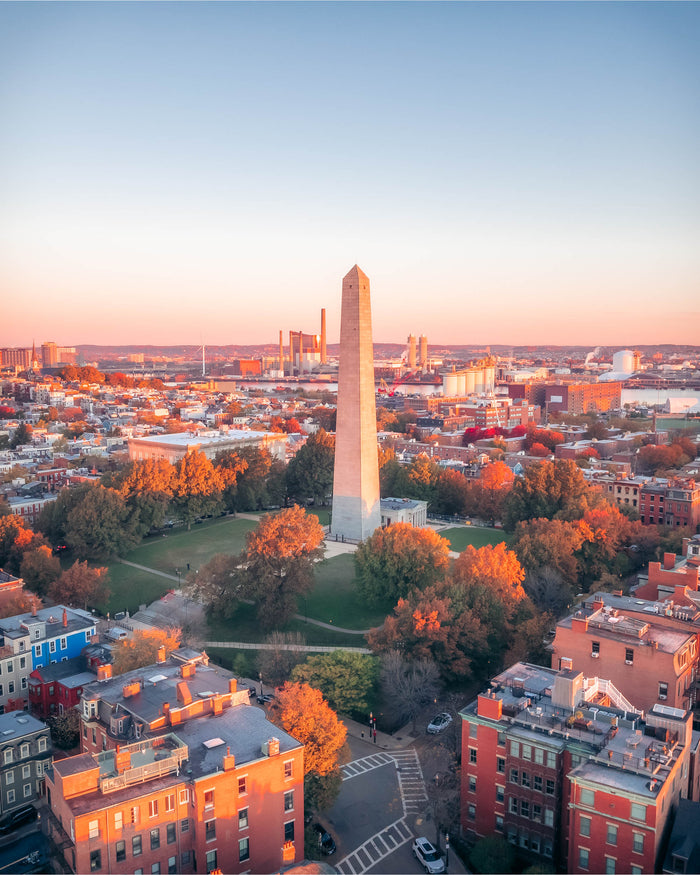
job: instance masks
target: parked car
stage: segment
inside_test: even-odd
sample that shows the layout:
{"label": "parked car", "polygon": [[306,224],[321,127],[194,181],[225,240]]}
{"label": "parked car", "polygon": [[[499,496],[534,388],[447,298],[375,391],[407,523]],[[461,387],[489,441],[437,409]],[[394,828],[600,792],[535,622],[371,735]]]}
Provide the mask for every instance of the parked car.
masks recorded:
{"label": "parked car", "polygon": [[26,805],[7,815],[0,823],[0,834],[5,834],[12,831],[25,824],[36,820],[38,816],[38,810],[32,805]]}
{"label": "parked car", "polygon": [[264,694],[263,696],[258,695],[256,700],[259,705],[267,704],[273,701],[274,697],[272,694]]}
{"label": "parked car", "polygon": [[430,734],[436,734],[442,731],[452,723],[452,716],[446,712],[442,712],[434,717],[432,721],[428,724],[427,731]]}
{"label": "parked car", "polygon": [[426,837],[419,837],[413,842],[412,849],[414,856],[420,861],[428,875],[438,875],[445,872],[445,862],[441,855]]}
{"label": "parked car", "polygon": [[334,840],[331,836],[320,823],[315,823],[313,827],[314,831],[318,834],[319,845],[322,852],[326,855],[333,855],[336,851],[336,845]]}

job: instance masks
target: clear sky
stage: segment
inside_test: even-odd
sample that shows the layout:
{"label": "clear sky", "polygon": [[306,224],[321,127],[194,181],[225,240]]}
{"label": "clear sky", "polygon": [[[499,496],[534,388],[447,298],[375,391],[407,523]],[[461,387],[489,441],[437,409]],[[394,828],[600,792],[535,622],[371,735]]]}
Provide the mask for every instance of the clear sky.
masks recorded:
{"label": "clear sky", "polygon": [[404,342],[408,333],[427,334],[430,344],[587,344],[700,343],[700,3],[485,2],[21,3],[0,2],[0,345],[103,343],[206,344],[276,342],[279,330],[319,331],[321,306],[327,309],[329,343],[338,340],[342,276],[357,262],[371,280],[374,340]]}

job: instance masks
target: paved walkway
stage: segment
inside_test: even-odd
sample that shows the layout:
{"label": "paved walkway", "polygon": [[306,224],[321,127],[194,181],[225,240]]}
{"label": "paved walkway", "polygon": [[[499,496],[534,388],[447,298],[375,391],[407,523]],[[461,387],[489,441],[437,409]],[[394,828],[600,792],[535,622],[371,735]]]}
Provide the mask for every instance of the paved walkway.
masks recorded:
{"label": "paved walkway", "polygon": [[328,653],[336,651],[344,651],[355,652],[363,654],[369,654],[373,652],[366,648],[359,647],[337,646],[307,645],[289,645],[246,642],[216,641],[205,641],[203,646],[213,648],[245,649],[254,650],[290,650],[306,652],[311,652]]}

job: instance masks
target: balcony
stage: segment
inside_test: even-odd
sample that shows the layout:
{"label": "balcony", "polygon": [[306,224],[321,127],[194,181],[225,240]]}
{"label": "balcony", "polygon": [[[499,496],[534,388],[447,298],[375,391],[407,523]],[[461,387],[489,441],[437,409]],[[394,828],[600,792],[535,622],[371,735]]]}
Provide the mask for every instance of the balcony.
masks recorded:
{"label": "balcony", "polygon": [[[114,750],[102,752],[94,756],[100,768],[100,789],[102,793],[107,793],[170,774],[178,773],[183,763],[189,756],[188,746],[171,733],[167,735],[120,747],[118,752]],[[129,764],[126,768],[117,767],[117,756],[123,762],[127,760]]]}

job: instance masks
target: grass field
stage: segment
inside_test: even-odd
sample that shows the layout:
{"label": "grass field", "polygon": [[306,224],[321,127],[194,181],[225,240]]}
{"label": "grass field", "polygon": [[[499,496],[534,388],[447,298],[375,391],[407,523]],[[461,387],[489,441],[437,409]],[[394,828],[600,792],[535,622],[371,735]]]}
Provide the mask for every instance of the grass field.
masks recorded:
{"label": "grass field", "polygon": [[438,534],[449,541],[453,551],[461,552],[469,545],[479,548],[488,545],[495,545],[504,541],[508,543],[508,537],[502,530],[489,528],[484,528],[469,526],[455,527],[440,531]]}
{"label": "grass field", "polygon": [[322,562],[316,568],[316,586],[306,599],[300,599],[298,603],[299,613],[324,622],[336,624],[345,628],[362,630],[381,624],[387,614],[392,611],[394,603],[390,602],[376,607],[368,606],[356,593],[354,559],[351,554],[344,554]]}

